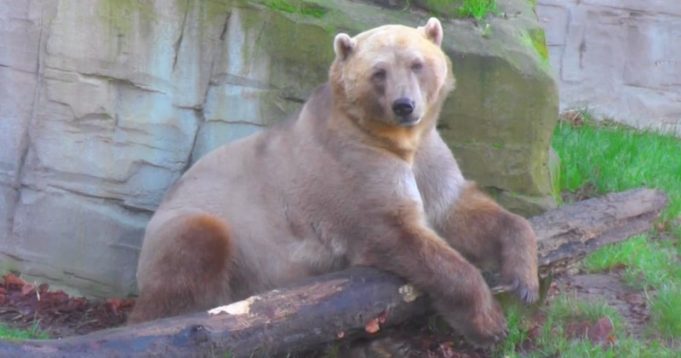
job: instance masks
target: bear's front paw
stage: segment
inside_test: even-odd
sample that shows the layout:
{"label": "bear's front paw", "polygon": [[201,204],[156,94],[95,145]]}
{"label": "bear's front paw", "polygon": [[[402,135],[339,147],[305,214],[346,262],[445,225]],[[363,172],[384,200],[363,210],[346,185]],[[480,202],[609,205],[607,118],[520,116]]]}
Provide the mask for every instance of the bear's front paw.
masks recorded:
{"label": "bear's front paw", "polygon": [[465,337],[468,342],[478,347],[485,347],[493,345],[503,340],[507,334],[507,327],[505,318],[502,310],[482,281],[481,280],[480,286],[472,287],[467,291],[468,297],[462,300],[459,298],[460,305],[451,306],[451,300],[447,301],[442,301],[434,300],[436,306],[451,326]]}
{"label": "bear's front paw", "polygon": [[512,280],[510,284],[512,288],[512,292],[526,304],[531,304],[535,302],[539,299],[539,286],[538,279],[535,278],[529,282],[517,279]]}
{"label": "bear's front paw", "polygon": [[512,292],[526,304],[530,304],[536,302],[539,298],[539,281],[536,269],[532,267],[523,267],[523,265],[516,265],[511,269],[506,271],[502,276],[502,280],[503,284],[509,286]]}
{"label": "bear's front paw", "polygon": [[503,312],[498,304],[494,301],[490,301],[487,307],[473,309],[469,318],[469,324],[463,332],[466,339],[475,346],[482,347],[490,346],[496,344],[505,339],[507,332],[507,324]]}

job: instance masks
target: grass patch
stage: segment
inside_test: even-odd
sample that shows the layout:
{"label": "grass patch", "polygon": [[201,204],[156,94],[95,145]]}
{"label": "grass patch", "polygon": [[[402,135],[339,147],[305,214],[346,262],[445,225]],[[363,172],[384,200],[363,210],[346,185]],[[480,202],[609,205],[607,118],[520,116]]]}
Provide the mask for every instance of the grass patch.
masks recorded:
{"label": "grass patch", "polygon": [[624,276],[625,282],[632,287],[641,289],[662,287],[665,283],[676,281],[681,282],[681,265],[677,259],[673,243],[668,241],[664,242],[650,240],[647,235],[639,235],[618,245],[606,246],[588,255],[583,262],[585,268],[592,272],[608,270],[618,267],[625,267]]}
{"label": "grass patch", "polygon": [[654,324],[663,336],[675,338],[681,338],[681,286],[677,280],[675,283],[663,285],[657,292],[654,299],[651,304],[651,312]]}
{"label": "grass patch", "polygon": [[464,17],[473,18],[479,21],[491,14],[495,14],[497,11],[497,7],[496,0],[426,0],[425,2],[426,8],[438,13],[452,15],[456,15],[460,17]]}
{"label": "grass patch", "polygon": [[588,320],[594,322],[598,319],[605,316],[611,319],[616,330],[620,327],[623,320],[617,311],[604,302],[596,302],[592,303],[576,300],[569,296],[563,295],[557,297],[550,308],[547,313],[547,321],[560,320],[567,318],[572,318],[584,320]]}
{"label": "grass patch", "polygon": [[458,9],[459,15],[463,17],[470,17],[479,20],[485,18],[488,14],[492,14],[496,13],[497,9],[496,0],[464,0],[462,4]]}
{"label": "grass patch", "polygon": [[20,329],[12,328],[4,324],[0,324],[0,340],[16,340],[39,339],[46,339],[50,336],[45,332],[41,330],[37,324],[33,325],[30,329]]}
{"label": "grass patch", "polygon": [[[504,346],[503,350],[496,352],[495,356],[504,357],[572,357],[576,358],[589,357],[605,357],[609,358],[626,357],[678,357],[678,352],[665,346],[658,341],[644,342],[626,336],[624,328],[624,320],[619,313],[605,302],[590,302],[580,301],[568,296],[563,295],[558,297],[545,311],[546,316],[545,321],[535,342],[535,347],[529,352],[518,353],[514,350],[515,345]],[[611,346],[604,347],[593,343],[587,339],[570,338],[566,331],[567,325],[572,322],[585,322],[594,323],[602,317],[607,317],[613,323],[613,335],[616,339]],[[507,311],[509,317],[509,337],[507,341],[520,337],[527,336],[527,331],[521,334],[512,331],[517,327],[523,330],[527,330],[527,323],[514,313],[517,308],[513,308]],[[516,322],[521,322],[520,326],[514,326]],[[515,321],[518,317],[521,321]]]}
{"label": "grass patch", "polygon": [[678,218],[681,214],[681,140],[670,135],[648,132],[643,132],[621,126],[598,126],[590,122],[576,128],[562,121],[557,127],[553,139],[553,146],[561,158],[562,166],[560,176],[560,186],[563,190],[576,191],[586,186],[592,186],[598,194],[620,191],[644,186],[664,190],[670,198],[668,207],[663,214],[664,219]]}
{"label": "grass patch", "polygon": [[[574,126],[562,121],[554,131],[553,146],[561,158],[560,181],[559,186],[562,191],[602,194],[646,186],[664,191],[669,197],[668,206],[662,214],[662,224],[671,240],[653,239],[654,233],[634,237],[618,245],[606,246],[587,256],[583,266],[590,271],[600,271],[623,267],[625,282],[635,288],[646,290],[652,317],[650,328],[655,330],[651,338],[637,339],[627,336],[624,327],[624,320],[616,310],[605,302],[588,303],[566,296],[559,297],[548,306],[541,309],[546,318],[538,333],[531,337],[530,330],[534,324],[521,306],[505,305],[509,328],[508,339],[497,348],[496,357],[679,357],[678,344],[681,337],[681,221],[681,156],[681,140],[670,135],[638,130],[611,123],[598,124],[586,113],[582,113],[583,123]],[[613,324],[615,341],[611,346],[601,347],[588,340],[568,337],[566,329],[572,322],[594,322],[602,317],[608,317]],[[527,352],[518,352],[518,348],[529,337],[534,346]],[[660,341],[658,337],[672,338],[670,342]]]}
{"label": "grass patch", "polygon": [[[584,267],[590,271],[600,271],[620,267],[624,267],[624,281],[631,286],[640,289],[652,290],[649,299],[652,317],[651,328],[658,330],[661,335],[675,339],[681,338],[681,226],[678,221],[681,216],[681,140],[673,136],[649,131],[640,131],[613,123],[597,124],[585,111],[583,125],[574,126],[562,121],[556,128],[553,139],[553,145],[561,159],[560,188],[564,190],[575,192],[588,188],[596,194],[619,191],[645,186],[662,190],[668,195],[669,201],[667,207],[661,216],[663,226],[667,227],[672,240],[655,240],[647,235],[640,235],[617,245],[603,247],[585,258]],[[623,344],[632,350],[626,354],[635,354],[668,356],[663,346],[650,345],[651,351],[639,351],[634,340]]]}
{"label": "grass patch", "polygon": [[287,13],[313,17],[316,18],[321,18],[329,11],[326,8],[310,3],[298,0],[265,0],[264,4],[271,9]]}
{"label": "grass patch", "polygon": [[530,336],[529,331],[533,324],[529,309],[517,303],[505,305],[505,312],[508,324],[508,335],[505,341],[495,350],[494,355],[500,357],[545,357],[550,356],[573,357],[590,357],[599,352],[603,351],[602,347],[593,345],[590,341],[579,339],[570,339],[565,332],[565,328],[569,323],[586,321],[592,324],[603,317],[608,317],[612,323],[615,337],[624,336],[624,320],[618,312],[604,302],[585,302],[563,295],[558,297],[547,307],[543,309],[545,319],[538,336],[534,338],[534,347],[528,352],[517,353],[517,348]]}
{"label": "grass patch", "polygon": [[531,325],[531,315],[528,309],[515,301],[511,301],[503,305],[507,324],[508,334],[506,338],[499,346],[495,347],[495,356],[504,357],[515,354],[516,348],[528,338]]}

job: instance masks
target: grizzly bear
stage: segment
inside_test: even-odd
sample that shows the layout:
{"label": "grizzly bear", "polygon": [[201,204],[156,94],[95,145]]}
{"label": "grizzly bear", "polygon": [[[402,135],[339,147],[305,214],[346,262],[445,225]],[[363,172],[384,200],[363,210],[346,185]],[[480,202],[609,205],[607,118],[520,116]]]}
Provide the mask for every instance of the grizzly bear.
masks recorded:
{"label": "grizzly bear", "polygon": [[333,45],[336,56],[329,73],[329,82],[314,91],[296,118],[213,151],[193,165],[168,192],[147,227],[137,271],[139,297],[129,322],[138,322],[215,307],[307,277],[358,265],[370,266],[399,275],[428,294],[434,306],[447,322],[476,344],[486,345],[505,337],[506,321],[478,268],[495,267],[523,301],[532,302],[538,298],[536,239],[528,221],[501,208],[463,177],[453,156],[435,128],[444,100],[455,85],[450,60],[440,48],[444,33],[440,22],[432,17],[425,26],[414,28],[397,25],[384,25],[352,37],[341,33],[335,37]]}

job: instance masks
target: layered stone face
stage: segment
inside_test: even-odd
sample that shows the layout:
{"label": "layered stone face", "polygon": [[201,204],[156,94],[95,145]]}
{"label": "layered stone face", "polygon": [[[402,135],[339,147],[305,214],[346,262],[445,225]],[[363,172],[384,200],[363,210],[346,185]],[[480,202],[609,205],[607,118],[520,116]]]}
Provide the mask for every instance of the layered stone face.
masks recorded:
{"label": "layered stone face", "polygon": [[681,30],[681,2],[660,0],[650,1],[622,0],[538,0],[537,13],[547,33],[547,41],[551,55],[551,62],[560,84],[562,109],[587,109],[598,117],[607,117],[640,128],[660,129],[681,136],[681,47],[677,45]]}
{"label": "layered stone face", "polygon": [[[0,2],[0,255],[1,269],[16,269],[30,277],[70,286],[91,295],[122,295],[133,291],[137,256],[146,223],[168,188],[187,167],[213,148],[243,137],[294,114],[314,88],[325,81],[333,57],[332,40],[336,32],[356,33],[385,23],[425,24],[425,14],[378,8],[373,4],[350,1],[310,1],[312,9],[291,11],[268,8],[264,2],[154,0],[145,2],[106,0],[9,0]],[[548,141],[557,113],[555,87],[541,52],[541,35],[526,0],[507,1],[515,16],[509,19],[495,18],[490,21],[491,30],[485,33],[468,20],[445,21],[445,49],[453,60],[458,85],[442,116],[442,132],[462,164],[465,174],[492,189],[510,204],[532,202],[534,209],[552,204],[548,166]]]}

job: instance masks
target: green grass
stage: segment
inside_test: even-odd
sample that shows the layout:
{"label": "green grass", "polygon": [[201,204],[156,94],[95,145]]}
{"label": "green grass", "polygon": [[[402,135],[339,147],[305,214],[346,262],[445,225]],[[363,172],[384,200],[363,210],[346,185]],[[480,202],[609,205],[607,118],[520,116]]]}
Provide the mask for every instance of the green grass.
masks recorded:
{"label": "green grass", "polygon": [[592,186],[599,193],[616,192],[643,186],[660,189],[666,192],[670,199],[667,210],[663,214],[665,219],[678,218],[681,214],[681,140],[672,136],[650,132],[642,132],[619,126],[599,126],[589,123],[580,127],[573,127],[562,121],[557,127],[553,139],[553,145],[561,159],[560,187],[564,190],[575,191],[587,185]]}
{"label": "green grass", "polygon": [[615,337],[621,336],[623,331],[623,319],[617,311],[603,302],[588,303],[566,296],[559,296],[547,309],[545,322],[541,329],[537,342],[537,348],[532,354],[536,356],[554,356],[558,354],[563,357],[573,356],[578,357],[591,356],[595,348],[603,350],[599,347],[595,347],[588,340],[572,340],[566,335],[565,328],[567,323],[587,321],[592,324],[602,317],[608,317],[613,325]]}
{"label": "green grass", "polygon": [[681,217],[681,140],[670,135],[637,130],[618,125],[596,125],[587,112],[585,125],[576,127],[564,122],[560,123],[554,134],[553,145],[561,159],[560,187],[564,190],[577,191],[588,186],[598,194],[625,190],[643,186],[660,189],[668,195],[669,202],[661,217],[662,225],[668,228],[672,240],[654,240],[651,235],[640,235],[618,245],[606,246],[587,256],[584,261],[584,267],[590,271],[601,271],[619,267],[624,268],[624,281],[634,288],[650,290],[649,301],[652,316],[651,329],[656,329],[662,335],[676,339],[681,338],[681,228],[678,221]]}
{"label": "green grass", "polygon": [[584,267],[590,271],[600,271],[607,270],[617,267],[624,267],[624,280],[630,286],[640,289],[651,290],[649,297],[652,320],[652,328],[657,329],[662,336],[674,338],[681,338],[681,262],[679,258],[678,245],[669,240],[663,241],[650,239],[644,234],[617,245],[607,246],[600,249],[587,256],[584,260]]}
{"label": "green grass", "polygon": [[496,13],[497,9],[496,0],[464,0],[462,4],[458,9],[459,15],[463,17],[470,17],[475,19],[480,20],[484,18],[489,14]]}
{"label": "green grass", "polygon": [[631,286],[639,289],[658,288],[669,282],[681,282],[681,264],[677,257],[677,253],[672,242],[668,241],[653,241],[646,235],[639,235],[618,245],[607,246],[600,249],[587,256],[583,262],[585,268],[593,272],[607,270],[618,267],[624,267],[624,274],[625,282]]}
{"label": "green grass", "polygon": [[[646,292],[652,317],[650,325],[651,337],[642,339],[629,338],[624,331],[622,317],[604,302],[594,304],[576,301],[567,297],[561,297],[544,309],[546,320],[536,341],[536,348],[522,356],[541,357],[552,356],[575,357],[680,357],[681,353],[658,341],[659,337],[669,338],[678,343],[681,333],[681,225],[678,221],[681,217],[681,140],[670,135],[632,129],[620,125],[604,124],[597,125],[585,111],[585,124],[577,127],[562,121],[555,130],[552,143],[561,160],[559,188],[563,191],[602,194],[642,187],[656,188],[665,192],[670,200],[659,221],[671,240],[657,240],[655,232],[634,237],[618,245],[606,246],[587,256],[583,264],[588,271],[600,271],[623,268],[625,284]],[[612,347],[594,346],[590,341],[569,339],[563,330],[567,323],[576,320],[595,320],[603,316],[609,317],[613,323],[617,340]],[[531,321],[517,306],[509,305],[506,309],[509,325],[509,338],[498,349],[497,356],[517,357],[517,346],[526,339]]]}
{"label": "green grass", "polygon": [[[678,357],[680,353],[655,340],[648,342],[634,339],[626,335],[624,328],[624,320],[616,309],[612,308],[605,302],[587,302],[563,295],[554,300],[550,306],[545,309],[546,318],[535,341],[535,346],[528,352],[517,352],[516,347],[527,338],[530,325],[530,320],[522,307],[515,305],[506,306],[506,311],[509,327],[509,334],[505,342],[498,348],[494,355],[498,357],[606,357],[610,358],[623,357]],[[585,339],[577,339],[569,337],[565,329],[570,322],[587,322],[592,324],[602,317],[606,317],[612,321],[614,342],[611,346],[604,347],[596,345]]]}
{"label": "green grass", "polygon": [[31,328],[27,329],[18,329],[9,327],[3,324],[0,324],[0,340],[15,340],[38,339],[46,339],[50,336],[45,332],[41,330],[37,324]]}
{"label": "green grass", "polygon": [[508,334],[506,338],[496,349],[496,355],[505,356],[515,352],[516,347],[528,338],[528,332],[530,328],[530,320],[529,322],[530,313],[527,309],[516,302],[512,302],[504,304],[504,309],[508,327]]}
{"label": "green grass", "polygon": [[479,21],[491,14],[495,14],[497,11],[497,7],[496,0],[425,0],[426,8],[438,13],[448,15],[455,15],[461,17],[466,17],[473,18]]}
{"label": "green grass", "polygon": [[624,320],[616,309],[610,306],[604,301],[590,302],[582,301],[566,295],[561,295],[554,300],[546,313],[546,321],[539,340],[552,341],[553,332],[564,333],[562,323],[572,321],[587,321],[594,324],[598,319],[605,317],[609,318],[613,325],[613,332],[615,336],[622,336],[624,332]]}
{"label": "green grass", "polygon": [[265,0],[264,4],[271,9],[287,13],[313,17],[316,18],[321,18],[329,11],[326,8],[310,3],[298,0]]}
{"label": "green grass", "polygon": [[655,297],[651,304],[651,312],[654,325],[662,336],[677,338],[681,338],[681,286],[677,280],[674,283],[666,284],[659,288],[655,295]]}

